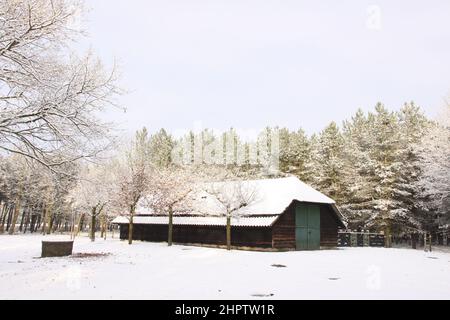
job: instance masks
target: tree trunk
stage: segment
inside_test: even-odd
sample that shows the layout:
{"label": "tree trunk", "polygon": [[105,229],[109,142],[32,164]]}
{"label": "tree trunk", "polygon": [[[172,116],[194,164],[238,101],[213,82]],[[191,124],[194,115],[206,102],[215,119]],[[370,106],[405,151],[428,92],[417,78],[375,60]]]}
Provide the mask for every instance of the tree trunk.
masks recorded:
{"label": "tree trunk", "polygon": [[42,216],[43,215],[39,214],[36,219],[36,222],[34,228],[34,232],[36,232],[39,228],[41,224]]}
{"label": "tree trunk", "polygon": [[71,214],[70,230],[71,240],[74,240],[75,236],[75,227],[76,215],[73,211]]}
{"label": "tree trunk", "polygon": [[10,235],[14,234],[16,224],[18,217],[20,213],[20,205],[22,200],[23,186],[23,182],[20,183],[19,191],[16,198],[15,203],[14,213],[12,219],[10,228],[8,233]]}
{"label": "tree trunk", "polygon": [[52,232],[54,233],[58,231],[59,229],[60,231],[61,218],[57,216],[55,216],[53,220],[52,228]]}
{"label": "tree trunk", "polygon": [[47,217],[48,205],[46,204],[44,204],[43,208],[42,225],[42,234],[45,235],[46,227],[46,221]]}
{"label": "tree trunk", "polygon": [[91,220],[90,233],[90,238],[93,243],[95,240],[95,233],[96,215],[96,207],[93,207],[92,210]]}
{"label": "tree trunk", "polygon": [[82,213],[79,218],[78,223],[76,227],[77,228],[75,233],[74,235],[74,239],[79,234],[82,228],[82,222],[84,218],[84,213]]}
{"label": "tree trunk", "polygon": [[432,236],[430,232],[429,239],[429,252],[432,252]]}
{"label": "tree trunk", "polygon": [[48,222],[47,235],[51,234],[54,222],[54,219],[53,214],[51,210],[51,208],[48,213]]}
{"label": "tree trunk", "polygon": [[171,207],[169,207],[169,216],[168,233],[168,246],[172,246],[173,236],[173,208]]}
{"label": "tree trunk", "polygon": [[227,250],[231,250],[231,216],[229,215],[227,215],[226,232],[226,236]]}
{"label": "tree trunk", "polygon": [[29,227],[31,224],[31,216],[33,212],[33,208],[29,206],[27,212],[25,219],[24,228],[23,232],[26,233],[29,228]]}
{"label": "tree trunk", "polygon": [[4,226],[6,218],[7,212],[7,207],[6,203],[3,203],[2,201],[1,205],[0,223],[0,234],[4,232]]}
{"label": "tree trunk", "polygon": [[[38,221],[38,216],[39,218],[37,211],[38,210],[35,210],[31,216],[30,227],[30,232],[33,233],[34,233],[36,229],[36,225]],[[36,209],[38,208],[34,208]]]}
{"label": "tree trunk", "polygon": [[14,212],[11,223],[8,233],[9,235],[13,235],[14,233],[17,220],[20,213],[20,201],[16,201],[14,208]]}
{"label": "tree trunk", "polygon": [[128,241],[129,245],[131,245],[133,241],[133,222],[135,210],[134,206],[131,206],[130,212],[130,216],[128,237]]}
{"label": "tree trunk", "polygon": [[428,234],[424,233],[423,237],[424,241],[423,239],[424,243],[424,250],[426,253],[428,249],[427,246],[427,235]]}
{"label": "tree trunk", "polygon": [[44,235],[49,234],[51,233],[52,223],[53,225],[52,216],[52,204],[46,204],[44,212],[43,225],[42,231]]}
{"label": "tree trunk", "polygon": [[103,225],[104,233],[104,240],[108,239],[107,238],[108,224],[108,220],[106,214],[104,214],[104,221]]}
{"label": "tree trunk", "polygon": [[100,238],[104,238],[105,228],[105,217],[103,213],[100,220],[100,229],[101,233]]}
{"label": "tree trunk", "polygon": [[417,247],[417,236],[415,233],[411,235],[411,237],[412,249],[416,249]]}
{"label": "tree trunk", "polygon": [[6,231],[10,231],[9,230],[11,224],[12,216],[14,212],[14,205],[10,206],[8,206],[8,209],[6,221]]}
{"label": "tree trunk", "polygon": [[391,231],[390,224],[388,223],[385,229],[385,247],[387,248],[391,248],[392,245],[391,240]]}
{"label": "tree trunk", "polygon": [[24,224],[25,224],[27,209],[25,206],[22,211],[21,221],[20,224],[19,228],[19,232],[22,232],[23,230]]}

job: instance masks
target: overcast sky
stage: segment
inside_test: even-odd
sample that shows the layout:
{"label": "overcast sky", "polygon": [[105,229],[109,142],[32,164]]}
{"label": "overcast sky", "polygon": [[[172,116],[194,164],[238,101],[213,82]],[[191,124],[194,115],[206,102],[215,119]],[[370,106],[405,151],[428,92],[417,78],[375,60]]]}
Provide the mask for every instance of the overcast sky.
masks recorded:
{"label": "overcast sky", "polygon": [[90,46],[107,64],[117,58],[121,66],[122,83],[130,92],[120,100],[128,109],[126,114],[115,112],[108,114],[108,118],[118,121],[130,132],[145,125],[152,131],[162,127],[172,130],[193,128],[195,122],[201,122],[204,127],[223,129],[233,127],[247,130],[272,125],[286,126],[293,129],[302,127],[309,133],[318,132],[332,120],[339,122],[349,117],[359,108],[370,111],[379,100],[392,109],[398,109],[404,102],[413,100],[433,117],[450,91],[450,0],[436,1],[339,1],[225,0],[221,1],[163,0],[94,0],[86,2],[90,10],[86,24],[89,34],[83,46]]}

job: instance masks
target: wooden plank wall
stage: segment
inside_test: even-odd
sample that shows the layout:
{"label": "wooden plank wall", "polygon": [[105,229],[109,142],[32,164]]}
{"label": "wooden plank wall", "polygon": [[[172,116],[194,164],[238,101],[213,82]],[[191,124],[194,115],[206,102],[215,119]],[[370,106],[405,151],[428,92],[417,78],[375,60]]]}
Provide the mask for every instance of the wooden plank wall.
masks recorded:
{"label": "wooden plank wall", "polygon": [[[291,250],[296,248],[295,233],[295,206],[300,203],[294,201],[286,210],[277,221],[272,228],[252,227],[232,227],[232,245],[234,246],[285,249]],[[225,227],[201,226],[174,226],[173,235],[173,240],[175,243],[196,244],[226,245],[226,234]],[[332,209],[329,205],[320,205],[321,223],[321,247],[337,247],[338,239],[338,221]],[[134,225],[133,240],[157,242],[167,242],[168,225]],[[121,225],[120,232],[121,239],[128,239],[128,225]]]}
{"label": "wooden plank wall", "polygon": [[233,246],[247,247],[270,248],[272,247],[272,232],[270,227],[263,228],[261,227],[255,227],[247,228],[241,227],[239,228],[232,228],[231,242]]}
{"label": "wooden plank wall", "polygon": [[[217,226],[182,226],[174,225],[173,232],[173,243],[192,244],[226,245],[226,228]],[[271,228],[253,227],[232,227],[232,235],[231,233],[232,246],[271,248],[272,244],[271,232]],[[168,235],[168,225],[141,225],[135,224],[133,231],[133,240],[156,242],[166,242]],[[128,225],[121,225],[120,230],[120,236],[122,240],[128,239]]]}
{"label": "wooden plank wall", "polygon": [[321,217],[321,228],[320,232],[321,238],[320,245],[324,248],[333,248],[337,247],[338,241],[338,221],[336,216],[334,212],[331,207],[332,206],[326,205],[321,205],[320,211]]}
{"label": "wooden plank wall", "polygon": [[272,236],[273,248],[278,249],[296,249],[295,230],[295,203],[292,203],[285,211],[276,222],[272,228]]}
{"label": "wooden plank wall", "polygon": [[[295,207],[301,203],[297,202],[293,202],[280,217],[274,225],[272,230],[273,244],[273,248],[282,249],[296,249],[295,230]],[[338,231],[338,221],[332,209],[329,205],[320,205],[321,224],[320,229],[321,241],[320,243],[321,247],[337,247]]]}

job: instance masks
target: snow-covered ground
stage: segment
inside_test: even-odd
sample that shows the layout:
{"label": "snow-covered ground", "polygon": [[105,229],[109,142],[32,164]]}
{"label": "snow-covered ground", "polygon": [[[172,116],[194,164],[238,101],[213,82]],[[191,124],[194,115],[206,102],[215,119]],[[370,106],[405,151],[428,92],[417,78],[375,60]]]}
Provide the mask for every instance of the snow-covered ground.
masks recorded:
{"label": "snow-covered ground", "polygon": [[[76,238],[74,253],[108,253],[106,256],[83,258],[68,257],[39,259],[41,236],[14,236],[0,235],[0,299],[223,299],[407,299],[450,299],[450,253],[442,252],[426,253],[420,250],[372,248],[354,248],[309,252],[286,252],[280,253],[264,252],[228,251],[217,249],[180,246],[168,247],[164,244],[136,242],[131,246],[116,239],[100,240],[92,243],[85,237]],[[67,240],[68,236],[50,237]],[[272,265],[283,265],[287,267],[276,267]]]}

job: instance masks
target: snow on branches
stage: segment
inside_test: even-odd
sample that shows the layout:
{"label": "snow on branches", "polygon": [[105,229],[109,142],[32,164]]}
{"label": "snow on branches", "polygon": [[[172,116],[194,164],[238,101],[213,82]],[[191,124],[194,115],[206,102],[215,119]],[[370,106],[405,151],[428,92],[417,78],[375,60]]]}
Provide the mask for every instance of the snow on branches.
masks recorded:
{"label": "snow on branches", "polygon": [[96,114],[105,108],[114,105],[114,97],[121,92],[116,85],[116,71],[106,73],[100,61],[90,53],[80,58],[69,51],[69,40],[75,39],[81,33],[72,28],[73,21],[77,19],[82,3],[63,0],[33,0],[25,1],[5,0],[0,3],[0,150],[25,156],[53,170],[62,165],[80,159],[94,157],[109,146],[111,142],[108,138],[109,125],[101,121]]}

